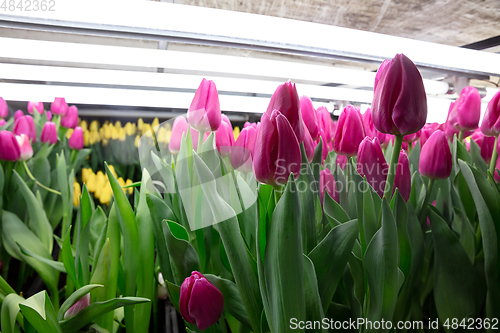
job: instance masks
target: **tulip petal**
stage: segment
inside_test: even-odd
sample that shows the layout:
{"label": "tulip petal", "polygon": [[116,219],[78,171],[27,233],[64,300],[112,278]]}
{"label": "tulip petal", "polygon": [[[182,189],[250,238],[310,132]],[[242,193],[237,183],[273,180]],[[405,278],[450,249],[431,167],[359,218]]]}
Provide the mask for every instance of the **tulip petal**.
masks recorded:
{"label": "tulip petal", "polygon": [[189,300],[188,309],[190,317],[195,318],[196,324],[200,330],[204,330],[216,323],[222,315],[224,304],[223,297],[221,293],[216,287],[203,277],[203,278],[195,280],[191,291],[191,294]]}
{"label": "tulip petal", "polygon": [[286,117],[279,113],[276,118],[276,124],[279,140],[278,152],[276,162],[276,170],[274,176],[275,184],[284,185],[288,180],[290,173],[293,173],[295,179],[299,178],[301,166],[301,155],[299,143],[291,126]]}
{"label": "tulip petal", "polygon": [[262,115],[260,128],[256,137],[253,160],[253,169],[255,177],[259,182],[269,184],[274,184],[274,179],[273,179],[275,167],[274,164],[278,154],[278,132],[271,120],[271,112],[266,112]]}

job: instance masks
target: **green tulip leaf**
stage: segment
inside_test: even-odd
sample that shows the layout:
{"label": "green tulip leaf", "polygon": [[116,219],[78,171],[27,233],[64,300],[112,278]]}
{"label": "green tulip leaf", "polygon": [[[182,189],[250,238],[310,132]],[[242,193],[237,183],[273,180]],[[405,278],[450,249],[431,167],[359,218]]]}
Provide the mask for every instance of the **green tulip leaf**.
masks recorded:
{"label": "green tulip leaf", "polygon": [[19,247],[21,253],[25,255],[33,258],[47,264],[48,265],[60,272],[65,273],[66,273],[66,271],[62,262],[58,262],[51,259],[48,259],[41,256],[25,248],[25,247],[18,243],[16,243]]}
{"label": "green tulip leaf", "polygon": [[19,304],[20,309],[27,321],[40,333],[62,333],[63,331],[57,319],[56,314],[48,296],[46,291],[42,291],[37,294],[20,303]]}
{"label": "green tulip leaf", "polygon": [[20,311],[19,304],[26,300],[15,293],[11,293],[6,296],[1,307],[0,320],[0,324],[2,329],[4,333],[20,333],[20,331],[16,324],[16,318],[19,323],[23,323],[23,316]]}
{"label": "green tulip leaf", "polygon": [[[315,271],[315,267],[313,263],[310,258],[303,254],[304,281],[304,293],[306,313],[306,320],[312,322],[318,321],[322,321],[325,316],[324,315],[323,307],[318,289],[318,282],[317,277]],[[313,332],[327,332],[327,330],[323,329],[317,329]]]}
{"label": "green tulip leaf", "polygon": [[325,215],[331,226],[333,228],[341,224],[351,220],[345,211],[340,204],[339,204],[331,197],[327,191],[325,191],[323,206],[324,211]]}
{"label": "green tulip leaf", "polygon": [[57,318],[59,321],[63,320],[64,316],[64,315],[77,301],[90,292],[95,289],[104,287],[103,285],[97,284],[91,284],[83,287],[77,290],[71,294],[61,306],[58,312]]}
{"label": "green tulip leaf", "polygon": [[408,223],[408,212],[405,201],[397,188],[394,194],[392,206],[393,206],[393,212],[396,222],[398,235],[399,247],[399,267],[405,277],[409,274],[411,263],[412,258],[411,243],[407,225]]}
{"label": "green tulip leaf", "polygon": [[304,253],[308,253],[316,246],[317,242],[315,214],[310,213],[315,211],[315,197],[320,189],[316,184],[312,170],[309,165],[303,142],[300,146],[302,158],[302,166],[298,182],[302,186],[298,190],[300,191],[301,211],[302,212],[301,219],[302,240]]}

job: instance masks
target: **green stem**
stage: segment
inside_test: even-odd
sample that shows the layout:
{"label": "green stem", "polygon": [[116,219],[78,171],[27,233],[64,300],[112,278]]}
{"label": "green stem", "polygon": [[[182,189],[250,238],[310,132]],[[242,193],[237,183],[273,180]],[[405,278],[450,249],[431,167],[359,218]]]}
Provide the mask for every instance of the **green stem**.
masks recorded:
{"label": "green stem", "polygon": [[32,175],[25,161],[21,162],[23,163],[26,171],[29,177],[34,181],[35,181],[38,186],[50,192],[54,193],[58,195],[61,195],[61,193],[42,184]]}
{"label": "green stem", "polygon": [[459,133],[458,140],[459,142],[463,142],[464,136],[464,131],[462,130],[461,129]]}
{"label": "green stem", "polygon": [[197,152],[198,154],[201,153],[203,144],[203,140],[204,134],[205,132],[200,131],[199,134],[198,141]]}
{"label": "green stem", "polygon": [[419,214],[419,219],[423,224],[423,220],[425,216],[425,214],[427,210],[427,205],[429,201],[431,195],[435,180],[434,179],[430,179],[429,182],[425,199],[424,200],[421,210]]}
{"label": "green stem", "polygon": [[495,138],[494,149],[493,147],[493,152],[490,164],[489,171],[490,172],[493,177],[495,173],[496,162],[497,164],[498,153],[497,146],[499,137],[498,134]]}
{"label": "green stem", "polygon": [[384,192],[384,196],[389,202],[391,201],[394,183],[397,165],[401,148],[403,137],[402,135],[396,135],[390,163],[389,168],[389,172],[387,176],[387,180]]}

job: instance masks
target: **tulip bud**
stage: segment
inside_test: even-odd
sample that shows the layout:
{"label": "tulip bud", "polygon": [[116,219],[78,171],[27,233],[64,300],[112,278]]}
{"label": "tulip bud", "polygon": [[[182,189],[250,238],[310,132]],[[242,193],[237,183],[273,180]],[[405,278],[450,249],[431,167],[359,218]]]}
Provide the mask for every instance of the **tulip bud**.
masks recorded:
{"label": "tulip bud", "polygon": [[90,293],[88,293],[81,298],[72,306],[69,309],[64,315],[64,320],[66,320],[74,317],[82,310],[87,307],[91,304],[91,298]]}
{"label": "tulip bud", "polygon": [[68,107],[68,105],[65,100],[66,99],[62,98],[56,97],[51,105],[51,112],[55,114],[63,116],[66,115]]}
{"label": "tulip bud", "polygon": [[480,130],[475,130],[471,137],[471,140],[475,141],[478,145],[480,147],[480,151],[481,155],[486,162],[486,163],[490,163],[492,157],[494,146],[495,138],[493,137],[488,137],[483,134]]}
{"label": "tulip bud", "polygon": [[333,140],[333,147],[336,153],[350,157],[357,155],[359,145],[365,137],[365,133],[359,109],[349,104],[342,112],[339,119]]}
{"label": "tulip bud", "polygon": [[391,62],[391,60],[387,59],[382,62],[382,63],[379,67],[376,73],[374,85],[374,91],[376,90],[378,83],[379,82],[383,72]]}
{"label": "tulip bud", "polygon": [[357,171],[361,176],[365,176],[368,183],[373,187],[380,197],[382,197],[384,193],[386,180],[389,167],[386,161],[379,140],[376,138],[365,137],[359,146],[357,162]]}
{"label": "tulip bud", "polygon": [[480,129],[487,136],[498,136],[500,133],[500,90],[493,97],[488,104],[484,115]]}
{"label": "tulip bud", "polygon": [[374,91],[374,97],[372,105],[372,118],[375,128],[381,132],[396,135],[405,135],[415,133],[423,127],[427,118],[427,100],[422,78],[418,70],[411,60],[402,54],[397,54],[385,67],[381,72]]}
{"label": "tulip bud", "polygon": [[157,295],[158,299],[163,300],[167,299],[168,295],[164,279],[161,272],[160,272],[158,276],[158,282]]}
{"label": "tulip bud", "polygon": [[410,169],[408,156],[404,150],[402,150],[399,155],[399,158],[395,178],[395,184],[393,194],[397,187],[406,203],[409,199],[411,190],[411,173]]}
{"label": "tulip bud", "polygon": [[420,131],[417,132],[412,134],[406,135],[403,138],[403,142],[409,143],[413,143],[415,141],[419,139],[420,135]]}
{"label": "tulip bud", "polygon": [[174,121],[172,128],[172,132],[169,145],[169,150],[173,153],[178,153],[180,150],[182,135],[182,133],[186,133],[187,131],[188,124],[186,118],[182,116],[178,116]]}
{"label": "tulip bud", "polygon": [[428,124],[424,125],[424,126],[420,132],[420,137],[419,137],[421,148],[424,145],[432,133],[434,133],[434,131],[438,129],[439,125],[438,123],[431,123],[433,124]]}
{"label": "tulip bud", "polygon": [[71,149],[80,150],[82,149],[84,144],[82,127],[78,126],[77,126],[73,132],[68,142],[68,144]]}
{"label": "tulip bud", "polygon": [[50,142],[50,144],[55,144],[58,140],[58,138],[55,123],[49,121],[44,124],[41,135],[41,142],[43,143]]}
{"label": "tulip bud", "polygon": [[419,168],[420,174],[431,179],[445,179],[450,176],[452,168],[452,158],[450,148],[446,136],[442,131],[438,130],[432,134],[422,148],[420,156]]}
{"label": "tulip bud", "polygon": [[306,154],[308,161],[311,162],[314,156],[315,144],[307,128],[304,128],[304,137],[303,141]]}
{"label": "tulip bud", "polygon": [[17,139],[13,133],[5,130],[0,130],[0,159],[10,161],[17,161],[21,155],[21,151]]}
{"label": "tulip bud", "polygon": [[347,157],[343,155],[337,155],[335,164],[336,163],[343,171],[345,169],[347,162]]}
{"label": "tulip bud", "polygon": [[267,110],[270,114],[274,110],[278,110],[281,114],[285,116],[290,124],[296,136],[299,143],[303,141],[304,130],[303,125],[302,117],[300,109],[300,103],[295,84],[289,81],[278,87],[272,96],[269,104]]}
{"label": "tulip bud", "polygon": [[366,136],[373,138],[377,137],[379,140],[382,147],[387,147],[388,143],[390,142],[391,136],[388,134],[383,133],[379,131],[374,127],[371,114],[371,110],[369,107],[365,112],[362,117],[363,122]]}
{"label": "tulip bud", "polygon": [[188,110],[187,117],[189,123],[192,127],[201,132],[214,131],[219,128],[221,121],[221,112],[218,94],[215,83],[210,80],[203,79],[197,90],[190,106]]}
{"label": "tulip bud", "polygon": [[5,118],[7,117],[9,113],[8,106],[5,100],[1,97],[0,98],[0,118]]}
{"label": "tulip bud", "polygon": [[320,172],[320,201],[323,206],[323,203],[325,194],[325,190],[330,196],[332,198],[337,202],[339,202],[339,196],[337,191],[336,182],[333,175],[332,174],[329,169],[325,169]]}
{"label": "tulip bud", "polygon": [[30,140],[27,135],[23,134],[16,136],[16,137],[20,150],[20,156],[19,160],[21,161],[25,161],[32,157],[33,155],[33,151],[32,147],[30,143]]}
{"label": "tulip bud", "polygon": [[43,102],[30,102],[32,101],[28,102],[27,111],[28,109],[29,114],[33,115],[35,110],[40,114],[43,114],[44,110],[44,107]]}
{"label": "tulip bud", "polygon": [[46,116],[48,121],[51,121],[52,119],[52,112],[50,111],[46,111]]}
{"label": "tulip bud", "polygon": [[334,129],[335,125],[333,120],[332,120],[331,116],[326,107],[322,106],[317,109],[317,115],[319,126],[323,131],[325,135],[324,140],[326,140],[326,143],[330,143],[333,139],[335,131]]}
{"label": "tulip bud", "polygon": [[200,330],[204,330],[216,323],[218,321],[222,314],[224,306],[224,301],[222,293],[200,273],[196,271],[193,271],[190,277],[186,278],[182,284],[180,290],[179,307],[181,314],[186,321],[190,323],[195,323]]}
{"label": "tulip bud", "polygon": [[233,168],[246,173],[252,172],[252,165],[255,143],[256,138],[257,134],[257,125],[255,124],[251,126],[244,127],[240,134],[238,138],[234,144],[231,154],[231,163]]}
{"label": "tulip bud", "polygon": [[61,117],[61,126],[65,127],[66,128],[75,128],[78,124],[78,111],[77,107],[73,105],[68,108],[66,113],[65,115]]}
{"label": "tulip bud", "polygon": [[19,118],[23,116],[24,116],[24,114],[22,110],[17,110],[14,114],[14,121],[15,121]]}
{"label": "tulip bud", "polygon": [[14,123],[13,129],[13,133],[16,135],[26,134],[32,141],[32,142],[36,142],[37,137],[35,125],[33,119],[30,115],[26,115],[26,116],[19,117]]}
{"label": "tulip bud", "polygon": [[7,123],[4,119],[0,119],[0,127],[5,126]]}
{"label": "tulip bud", "polygon": [[[221,121],[219,128],[215,132],[215,138],[217,150],[218,150],[222,157],[226,157],[230,156],[232,147],[234,144],[234,137],[233,130],[230,124],[225,121]],[[205,131],[205,139],[208,137],[209,133]]]}
{"label": "tulip bud", "polygon": [[79,183],[78,182],[74,182],[73,187],[73,203],[74,207],[78,208],[80,204],[81,188]]}
{"label": "tulip bud", "polygon": [[292,171],[296,180],[299,177],[301,165],[301,155],[299,143],[291,126],[286,117],[277,110],[271,112],[267,111],[262,115],[260,128],[258,130],[255,144],[253,162],[253,169],[255,177],[259,182],[269,184],[273,186],[278,185],[284,185],[287,181],[289,176]]}
{"label": "tulip bud", "polygon": [[313,106],[312,102],[310,98],[304,95],[300,99],[300,105],[301,115],[304,123],[312,139],[313,140],[317,140],[320,134],[319,125],[316,113],[316,111]]}
{"label": "tulip bud", "polygon": [[462,90],[458,99],[454,102],[450,113],[449,122],[456,128],[460,130],[474,130],[478,127],[481,110],[481,98],[479,92],[475,87],[467,86]]}

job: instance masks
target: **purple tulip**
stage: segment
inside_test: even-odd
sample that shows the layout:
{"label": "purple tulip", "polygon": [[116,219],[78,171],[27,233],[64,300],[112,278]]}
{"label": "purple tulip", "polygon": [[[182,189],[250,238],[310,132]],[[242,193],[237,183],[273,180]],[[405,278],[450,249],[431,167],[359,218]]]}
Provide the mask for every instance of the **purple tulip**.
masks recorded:
{"label": "purple tulip", "polygon": [[255,142],[257,134],[257,125],[253,124],[246,127],[244,127],[233,146],[231,154],[231,163],[234,169],[247,173],[252,172],[252,165],[254,150]]}
{"label": "purple tulip", "polygon": [[304,137],[303,141],[306,154],[308,161],[311,162],[314,156],[315,144],[308,129],[306,128],[304,128]]}
{"label": "purple tulip", "polygon": [[[234,138],[234,134],[233,129],[229,123],[225,121],[221,121],[219,128],[215,132],[215,140],[217,149],[222,157],[226,157],[230,156],[232,147],[235,141]],[[209,133],[205,131],[205,139],[208,137]]]}
{"label": "purple tulip", "polygon": [[[444,132],[447,138],[451,140],[453,140],[454,135],[459,135],[460,131],[454,124],[452,121],[453,119],[453,114],[456,102],[451,102],[450,105],[446,121],[444,124]],[[466,137],[472,134],[472,131],[464,131],[464,137]]]}
{"label": "purple tulip", "polygon": [[376,90],[376,88],[381,77],[383,72],[391,62],[391,60],[389,59],[385,59],[379,67],[376,73],[374,85],[374,90]]}
{"label": "purple tulip", "polygon": [[6,118],[8,116],[9,112],[8,106],[5,100],[1,97],[0,98],[0,118]]}
{"label": "purple tulip", "polygon": [[186,321],[190,323],[195,323],[200,330],[204,330],[213,325],[218,321],[222,314],[224,306],[224,299],[222,293],[200,273],[196,271],[193,271],[190,277],[186,278],[182,284],[180,290],[179,307],[181,314]]}
{"label": "purple tulip", "polygon": [[60,115],[62,116],[66,115],[68,107],[68,105],[65,100],[64,98],[56,97],[54,101],[51,105],[51,112],[54,114]]}
{"label": "purple tulip", "polygon": [[313,106],[311,99],[307,96],[303,95],[300,99],[300,105],[301,115],[304,123],[312,139],[313,140],[317,140],[320,134],[319,125],[316,113],[316,111]]}
{"label": "purple tulip", "polygon": [[66,320],[74,317],[82,310],[87,307],[91,304],[91,298],[90,293],[88,293],[81,298],[72,306],[68,309],[64,315],[64,319]]}
{"label": "purple tulip", "polygon": [[36,142],[37,137],[36,130],[33,118],[29,115],[23,115],[25,116],[21,116],[16,120],[15,120],[13,128],[13,133],[16,135],[26,134],[32,141],[33,143]]}
{"label": "purple tulip", "polygon": [[17,110],[14,114],[14,121],[15,121],[19,118],[23,116],[24,116],[24,114],[22,110]]}
{"label": "purple tulip", "polygon": [[359,146],[357,164],[357,170],[360,175],[366,177],[367,181],[375,190],[381,198],[383,196],[384,192],[387,175],[389,167],[386,161],[379,141],[377,138],[372,138],[366,137]]}
{"label": "purple tulip", "polygon": [[76,106],[70,106],[67,110],[67,111],[66,115],[62,116],[61,119],[61,126],[65,127],[66,128],[75,128],[78,124],[78,110]]}
{"label": "purple tulip", "polygon": [[57,143],[58,139],[55,123],[49,121],[44,124],[41,135],[41,142],[43,143],[50,142],[50,144],[54,144]]}
{"label": "purple tulip", "polygon": [[326,140],[326,144],[332,141],[335,133],[335,124],[331,117],[331,116],[329,112],[326,107],[322,106],[320,106],[317,110],[317,116],[320,129],[322,129],[325,135],[324,139]]}
{"label": "purple tulip", "polygon": [[290,81],[278,86],[278,87],[272,96],[269,104],[267,110],[270,114],[273,110],[277,110],[286,117],[294,132],[299,143],[303,141],[304,132],[303,122],[300,107],[300,103],[295,84]]}
{"label": "purple tulip", "polygon": [[437,129],[429,138],[422,148],[420,156],[419,168],[420,174],[431,179],[445,179],[450,176],[452,168],[452,158],[450,148],[445,134],[441,131]]}
{"label": "purple tulip", "polygon": [[269,184],[273,186],[280,185],[284,185],[287,181],[289,176],[292,171],[296,180],[299,176],[301,167],[301,155],[299,143],[292,127],[285,116],[278,110],[267,111],[262,115],[260,127],[257,134],[254,151],[253,162],[253,169],[255,177],[259,182]]}
{"label": "purple tulip", "polygon": [[369,107],[362,116],[362,118],[364,126],[366,136],[373,138],[377,137],[379,140],[382,147],[387,147],[388,143],[390,142],[391,136],[388,134],[383,133],[379,131],[374,127],[371,114],[371,110]]}
{"label": "purple tulip", "polygon": [[30,140],[28,136],[24,134],[20,134],[22,135],[16,136],[16,137],[20,150],[20,156],[19,160],[21,161],[25,161],[32,157],[33,155],[33,151],[32,147],[30,143]]}
{"label": "purple tulip", "polygon": [[33,115],[35,109],[39,114],[43,114],[44,110],[44,106],[43,102],[30,102],[32,101],[28,102],[27,111],[28,109],[29,114]]}
{"label": "purple tulip", "polygon": [[336,182],[333,175],[332,174],[329,169],[325,169],[320,172],[320,201],[322,205],[324,200],[325,192],[326,191],[330,196],[333,199],[337,202],[339,202],[339,196],[337,191]]}
{"label": "purple tulip", "polygon": [[68,142],[68,144],[71,149],[80,150],[83,148],[84,144],[83,135],[83,131],[81,127],[77,126],[74,130]]}
{"label": "purple tulip", "polygon": [[411,189],[411,173],[410,169],[408,156],[404,150],[402,150],[399,155],[399,158],[395,177],[395,181],[394,192],[397,187],[405,202],[409,200]]}
{"label": "purple tulip", "polygon": [[493,97],[488,104],[482,122],[480,129],[487,136],[498,136],[500,133],[500,90]]}
{"label": "purple tulip", "polygon": [[10,161],[17,161],[21,155],[21,151],[17,140],[15,135],[11,132],[4,130],[0,130],[0,159]]}
{"label": "purple tulip", "polygon": [[398,135],[405,135],[414,133],[418,131],[424,126],[427,116],[427,100],[422,78],[418,70],[411,60],[402,54],[397,54],[383,69],[375,86],[374,93],[374,97],[371,110],[373,123],[376,129],[384,133]]}
{"label": "purple tulip", "polygon": [[350,157],[357,155],[359,145],[365,137],[365,133],[361,115],[359,109],[349,104],[342,112],[339,119],[333,140],[333,147],[336,153]]}
{"label": "purple tulip", "polygon": [[218,94],[215,83],[210,80],[203,79],[195,94],[187,113],[187,118],[190,125],[197,130],[203,132],[215,131],[219,128],[221,121],[221,112]]}
{"label": "purple tulip", "polygon": [[438,129],[439,125],[438,123],[431,123],[433,124],[428,124],[424,125],[424,126],[420,132],[420,135],[419,140],[422,148],[423,146],[431,135]]}
{"label": "purple tulip", "polygon": [[481,98],[479,92],[475,87],[467,86],[462,90],[458,99],[454,102],[450,113],[449,120],[450,124],[459,130],[474,130],[478,127],[481,110]]}

